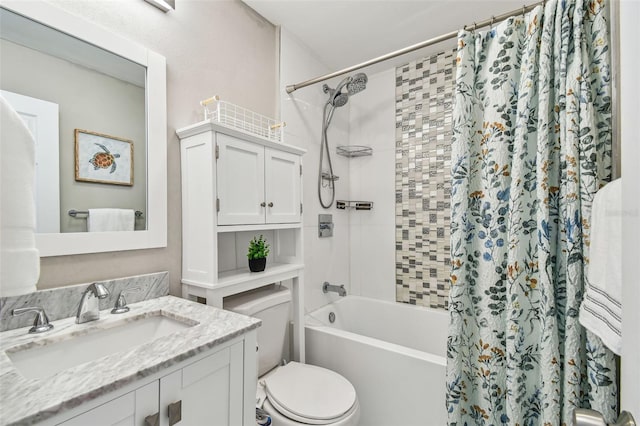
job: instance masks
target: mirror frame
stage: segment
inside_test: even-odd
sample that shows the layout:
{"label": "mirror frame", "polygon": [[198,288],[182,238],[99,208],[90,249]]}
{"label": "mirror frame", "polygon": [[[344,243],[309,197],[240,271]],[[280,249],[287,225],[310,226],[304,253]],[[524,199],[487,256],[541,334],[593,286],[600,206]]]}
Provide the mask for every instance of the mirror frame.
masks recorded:
{"label": "mirror frame", "polygon": [[147,120],[146,124],[147,150],[146,173],[147,193],[146,230],[120,232],[36,234],[36,245],[42,257],[155,248],[167,246],[167,140],[166,59],[143,46],[69,13],[43,1],[3,0],[1,6],[6,9],[30,19],[70,35],[146,67],[146,108]]}

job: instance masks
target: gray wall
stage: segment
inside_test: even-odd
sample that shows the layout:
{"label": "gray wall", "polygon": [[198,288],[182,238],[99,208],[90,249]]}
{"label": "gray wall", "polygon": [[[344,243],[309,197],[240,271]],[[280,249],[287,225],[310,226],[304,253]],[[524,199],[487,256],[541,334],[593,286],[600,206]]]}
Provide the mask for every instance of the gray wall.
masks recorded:
{"label": "gray wall", "polygon": [[202,119],[199,101],[217,93],[224,99],[269,116],[275,116],[276,94],[276,32],[274,27],[238,0],[221,0],[211,1],[181,0],[176,2],[176,10],[165,14],[142,0],[114,1],[68,0],[50,0],[53,4],[156,51],[167,58],[168,157],[168,248],[96,254],[42,258],[39,289],[96,281],[165,270],[169,270],[171,294],[180,295],[181,257],[181,207],[179,142],[174,130]]}
{"label": "gray wall", "polygon": [[[145,93],[143,88],[49,55],[3,40],[0,44],[2,55],[0,69],[0,88],[13,92],[59,104],[60,202],[60,228],[62,232],[86,232],[86,220],[69,217],[67,211],[72,208],[83,210],[102,207],[127,208],[144,211],[146,204]],[[74,132],[76,128],[132,140],[134,147],[134,186],[127,186],[82,182],[75,181],[75,149]],[[143,219],[136,222],[138,229],[145,228]]]}

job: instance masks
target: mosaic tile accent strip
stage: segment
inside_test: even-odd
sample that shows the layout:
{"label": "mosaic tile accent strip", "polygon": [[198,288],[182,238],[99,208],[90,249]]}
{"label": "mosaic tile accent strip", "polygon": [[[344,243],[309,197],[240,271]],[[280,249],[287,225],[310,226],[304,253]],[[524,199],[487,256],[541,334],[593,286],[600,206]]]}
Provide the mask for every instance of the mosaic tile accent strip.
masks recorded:
{"label": "mosaic tile accent strip", "polygon": [[405,303],[447,309],[448,303],[450,264],[450,183],[453,92],[454,88],[456,51],[451,50],[407,64],[396,69],[396,301]]}

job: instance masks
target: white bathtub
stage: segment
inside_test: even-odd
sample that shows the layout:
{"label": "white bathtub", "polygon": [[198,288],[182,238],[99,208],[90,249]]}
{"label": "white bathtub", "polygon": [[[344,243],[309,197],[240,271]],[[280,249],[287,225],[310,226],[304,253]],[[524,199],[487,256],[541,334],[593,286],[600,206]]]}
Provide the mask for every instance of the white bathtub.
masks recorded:
{"label": "white bathtub", "polygon": [[[306,348],[306,359],[308,363],[328,368],[342,374],[355,386],[361,407],[361,426],[409,426],[413,425],[430,426],[446,426],[445,389],[446,341],[448,321],[448,312],[354,296],[348,296],[307,315],[305,328]],[[332,325],[329,320],[330,311],[335,314],[335,321]]]}

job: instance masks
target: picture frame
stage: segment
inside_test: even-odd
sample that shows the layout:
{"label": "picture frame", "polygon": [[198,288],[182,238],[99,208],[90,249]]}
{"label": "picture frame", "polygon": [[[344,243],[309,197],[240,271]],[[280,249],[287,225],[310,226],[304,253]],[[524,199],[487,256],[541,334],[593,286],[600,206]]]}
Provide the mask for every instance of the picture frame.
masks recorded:
{"label": "picture frame", "polygon": [[115,136],[79,129],[75,129],[75,181],[130,186],[134,185],[133,141]]}

